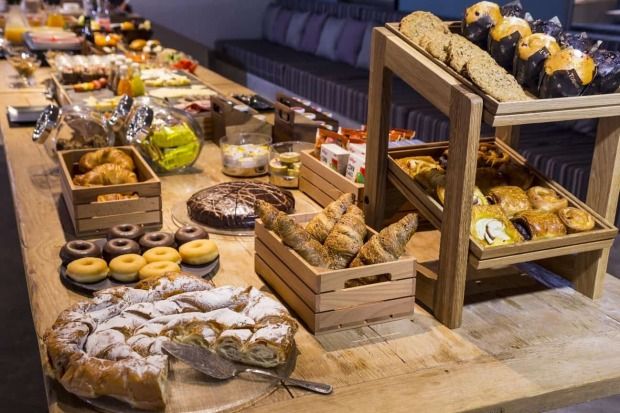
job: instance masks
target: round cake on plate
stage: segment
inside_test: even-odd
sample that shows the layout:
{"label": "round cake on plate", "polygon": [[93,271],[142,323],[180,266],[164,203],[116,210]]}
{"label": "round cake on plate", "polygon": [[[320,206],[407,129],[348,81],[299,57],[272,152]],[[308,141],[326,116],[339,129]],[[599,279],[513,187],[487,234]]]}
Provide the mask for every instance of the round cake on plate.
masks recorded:
{"label": "round cake on plate", "polygon": [[204,189],[191,196],[187,202],[188,214],[191,219],[208,227],[227,229],[252,229],[257,215],[255,211],[255,204],[257,200],[266,201],[285,213],[294,212],[295,202],[293,195],[288,191],[282,190],[275,186],[267,183],[248,181],[235,181],[220,184]]}

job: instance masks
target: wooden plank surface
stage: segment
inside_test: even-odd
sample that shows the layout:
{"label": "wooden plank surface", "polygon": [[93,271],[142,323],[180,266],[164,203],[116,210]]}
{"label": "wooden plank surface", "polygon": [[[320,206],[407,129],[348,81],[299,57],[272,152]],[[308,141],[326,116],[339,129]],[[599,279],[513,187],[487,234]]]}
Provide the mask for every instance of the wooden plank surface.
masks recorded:
{"label": "wooden plank surface", "polygon": [[[462,328],[450,330],[440,324],[421,307],[416,306],[413,321],[404,320],[358,328],[314,337],[301,327],[296,337],[300,354],[294,376],[307,379],[329,382],[335,386],[335,393],[328,397],[310,395],[297,389],[278,390],[247,411],[295,412],[456,411],[538,411],[575,403],[620,392],[620,309],[620,280],[607,276],[603,298],[593,302],[563,284],[551,289],[540,285],[538,290],[523,294],[474,300],[464,307]],[[0,116],[0,125],[9,167],[35,331],[39,337],[53,322],[59,312],[82,297],[65,289],[56,275],[59,248],[71,237],[69,216],[63,205],[57,168],[41,147],[31,143],[29,128],[8,129],[5,116]],[[198,160],[196,173],[161,178],[165,228],[173,230],[170,212],[174,205],[185,200],[196,190],[228,179],[220,173],[221,163],[219,153],[213,144],[208,144]],[[264,282],[254,274],[254,238],[215,236],[221,253],[221,270],[215,278],[216,284],[252,285],[264,289]],[[435,231],[415,234],[407,249],[420,260],[435,260],[439,234]],[[86,407],[48,383],[50,411],[85,411]],[[39,93],[5,93],[0,104],[2,114],[8,104],[37,104],[44,100]],[[297,212],[318,211],[318,206],[296,190]],[[0,73],[10,70],[2,61]]]}

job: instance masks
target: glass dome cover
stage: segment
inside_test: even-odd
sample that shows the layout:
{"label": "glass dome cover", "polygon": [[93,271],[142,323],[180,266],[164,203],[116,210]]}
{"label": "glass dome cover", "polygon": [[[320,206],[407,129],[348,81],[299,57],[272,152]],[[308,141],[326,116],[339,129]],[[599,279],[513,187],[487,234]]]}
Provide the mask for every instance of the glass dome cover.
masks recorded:
{"label": "glass dome cover", "polygon": [[201,129],[196,121],[184,111],[172,107],[156,105],[138,104],[132,109],[125,136],[126,143],[134,145],[140,150],[142,154],[157,171],[161,173],[179,172],[192,166],[198,158],[204,139]]}
{"label": "glass dome cover", "polygon": [[44,144],[49,154],[54,157],[57,151],[62,150],[97,148],[113,146],[115,141],[113,133],[108,127],[102,114],[84,105],[70,105],[59,107],[55,105],[49,105],[41,114],[33,131],[32,138],[36,143]]}

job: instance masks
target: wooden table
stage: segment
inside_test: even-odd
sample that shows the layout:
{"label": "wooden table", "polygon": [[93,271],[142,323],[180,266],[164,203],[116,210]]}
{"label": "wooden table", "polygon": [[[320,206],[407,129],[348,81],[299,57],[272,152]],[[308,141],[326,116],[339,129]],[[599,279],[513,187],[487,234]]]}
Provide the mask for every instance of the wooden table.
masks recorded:
{"label": "wooden table", "polygon": [[[246,410],[256,412],[346,412],[531,411],[544,410],[620,393],[620,280],[607,276],[604,297],[593,303],[555,277],[541,274],[541,280],[556,287],[548,288],[527,277],[509,277],[472,283],[467,290],[468,299],[461,328],[449,331],[421,307],[416,307],[414,318],[313,337],[302,326],[296,336],[300,354],[294,376],[334,384],[335,392],[330,396],[311,395],[296,389],[279,389]],[[84,298],[62,287],[57,274],[58,250],[72,235],[67,212],[62,202],[57,168],[41,147],[31,142],[29,128],[9,128],[4,114],[6,105],[44,104],[41,93],[0,92],[0,125],[10,173],[26,276],[36,334],[40,338],[62,309]],[[164,228],[173,230],[169,209],[176,203],[182,202],[196,190],[228,179],[220,173],[220,156],[216,146],[208,142],[197,164],[202,170],[199,174],[163,177]],[[214,236],[221,252],[221,269],[214,280],[218,285],[227,284],[265,286],[253,271],[253,238]],[[46,379],[50,411],[72,412],[85,410],[86,406]],[[438,233],[426,232],[415,235],[408,250],[423,262],[437,258]],[[317,206],[304,195],[296,191],[297,211],[306,212],[317,210]],[[0,62],[0,75],[8,70],[6,62]],[[228,87],[238,87],[229,82]]]}

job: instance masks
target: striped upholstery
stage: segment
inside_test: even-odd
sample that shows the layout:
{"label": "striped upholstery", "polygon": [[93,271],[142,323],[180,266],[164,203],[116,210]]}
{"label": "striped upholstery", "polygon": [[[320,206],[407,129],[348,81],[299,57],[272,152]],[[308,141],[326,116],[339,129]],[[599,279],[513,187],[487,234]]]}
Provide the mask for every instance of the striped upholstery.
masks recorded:
{"label": "striped upholstery", "polygon": [[[243,69],[308,99],[328,109],[361,123],[366,123],[368,102],[368,71],[301,52],[262,40],[223,40],[217,42],[217,57],[228,61]],[[594,143],[594,135],[590,124],[562,123],[525,126],[521,128],[520,151],[531,163],[549,177],[557,181],[580,198],[585,198]],[[449,123],[447,118],[398,78],[393,83],[391,115],[391,126],[416,130],[418,139],[428,142],[446,140],[449,134]],[[327,14],[340,18],[352,18],[382,22],[399,20],[403,14],[383,11],[369,7],[319,2],[310,0],[279,0],[275,2],[291,9]],[[492,129],[485,125],[482,133],[488,135],[492,133]]]}

